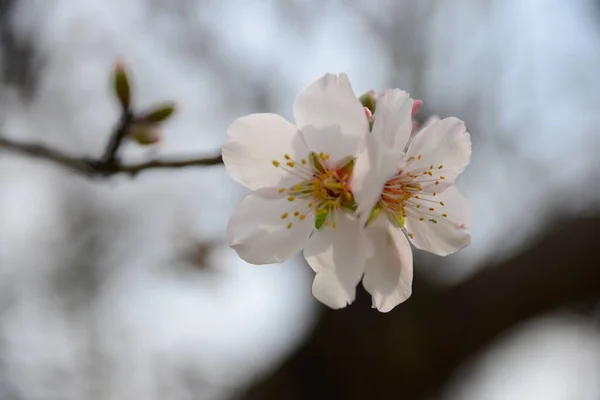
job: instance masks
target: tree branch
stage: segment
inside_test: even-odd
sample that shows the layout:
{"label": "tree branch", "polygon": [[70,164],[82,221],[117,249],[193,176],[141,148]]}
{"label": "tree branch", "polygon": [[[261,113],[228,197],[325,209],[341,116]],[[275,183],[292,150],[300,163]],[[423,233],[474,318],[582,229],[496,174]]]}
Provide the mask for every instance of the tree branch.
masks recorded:
{"label": "tree branch", "polygon": [[57,149],[38,144],[22,142],[0,137],[0,148],[36,158],[46,160],[62,166],[74,172],[90,177],[107,177],[119,174],[126,174],[133,176],[150,169],[168,169],[198,166],[210,166],[222,164],[222,155],[199,156],[177,159],[150,160],[150,161],[132,164],[121,164],[118,157],[118,151],[126,135],[125,119],[122,119],[112,136],[104,154],[100,160],[87,157],[76,157],[65,153]]}
{"label": "tree branch", "polygon": [[596,299],[600,296],[600,253],[596,242],[600,231],[600,217],[568,221],[555,221],[544,229],[541,237],[512,258],[496,265],[484,266],[463,283],[450,287],[442,287],[416,275],[413,297],[389,314],[381,314],[371,308],[370,296],[361,289],[356,304],[339,311],[324,309],[324,315],[314,335],[292,359],[268,381],[254,388],[244,399],[251,400],[326,398],[333,399],[402,398],[408,400],[437,398],[438,391],[459,367],[500,335],[528,319],[568,304]]}
{"label": "tree branch", "polygon": [[114,130],[112,134],[106,147],[105,152],[102,158],[102,163],[107,165],[112,164],[116,164],[118,159],[118,151],[121,145],[127,134],[128,127],[129,127],[133,119],[133,114],[129,112],[123,112],[117,126]]}
{"label": "tree branch", "polygon": [[47,160],[65,167],[73,171],[87,175],[94,174],[95,167],[95,163],[94,159],[82,157],[82,158],[72,156],[62,152],[59,150],[50,148],[43,145],[37,144],[14,141],[6,138],[0,137],[0,148],[36,158]]}

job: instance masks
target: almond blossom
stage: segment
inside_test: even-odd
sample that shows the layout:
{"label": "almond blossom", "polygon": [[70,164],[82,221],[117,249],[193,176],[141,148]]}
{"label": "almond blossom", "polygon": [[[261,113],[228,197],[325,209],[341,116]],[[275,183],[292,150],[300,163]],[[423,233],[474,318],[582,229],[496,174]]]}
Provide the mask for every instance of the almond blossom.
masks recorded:
{"label": "almond blossom", "polygon": [[227,228],[229,243],[242,259],[253,264],[279,263],[285,261],[304,249],[304,256],[316,275],[313,285],[313,293],[318,300],[333,308],[343,307],[354,300],[356,286],[364,273],[367,242],[361,225],[354,215],[356,204],[349,184],[353,172],[355,159],[369,134],[369,124],[362,105],[354,93],[347,76],[327,74],[303,90],[297,99],[294,108],[295,125],[276,114],[253,114],[237,119],[228,129],[229,138],[222,151],[225,168],[232,178],[254,191],[244,198],[231,218]]}
{"label": "almond blossom", "polygon": [[[357,160],[351,183],[361,221],[367,224],[366,233],[369,244],[369,253],[362,285],[373,296],[373,306],[386,313],[411,295],[412,277],[412,254],[409,241],[417,248],[443,256],[456,252],[470,243],[470,236],[466,229],[469,223],[467,203],[452,183],[470,162],[471,146],[470,137],[463,122],[455,118],[431,119],[411,138],[411,129],[402,128],[394,121],[401,116],[376,112],[372,134],[368,137],[365,150]],[[377,108],[387,109],[389,104],[406,94],[396,89],[387,91],[378,101]],[[409,119],[409,115],[405,112],[404,119]]]}

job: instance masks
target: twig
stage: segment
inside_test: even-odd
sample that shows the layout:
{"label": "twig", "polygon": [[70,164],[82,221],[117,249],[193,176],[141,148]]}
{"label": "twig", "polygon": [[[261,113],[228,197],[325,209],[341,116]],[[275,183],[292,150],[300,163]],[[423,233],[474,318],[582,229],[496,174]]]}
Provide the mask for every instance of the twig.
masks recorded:
{"label": "twig", "polygon": [[13,151],[21,154],[54,162],[68,168],[73,171],[87,175],[94,174],[97,162],[90,158],[82,157],[75,157],[62,152],[59,150],[50,148],[43,145],[15,141],[0,137],[0,148]]}
{"label": "twig", "polygon": [[[120,164],[116,156],[123,139],[117,140],[118,135],[114,134],[102,159],[99,160],[87,157],[76,157],[43,145],[15,141],[0,137],[0,148],[37,158],[53,162],[80,174],[88,176],[107,177],[119,174],[126,174],[134,176],[145,170],[156,169],[181,168],[195,166],[209,166],[222,164],[221,155],[192,157],[183,159],[155,160],[133,164]],[[121,132],[117,128],[114,132]],[[110,145],[110,153],[108,150]]]}
{"label": "twig", "polygon": [[136,164],[122,165],[118,168],[118,173],[125,173],[133,176],[145,170],[151,169],[168,168],[181,168],[195,166],[210,166],[222,164],[223,160],[220,154],[215,156],[202,158],[174,159],[169,160],[167,159],[149,161]]}
{"label": "twig", "polygon": [[114,130],[110,138],[108,143],[104,154],[102,158],[102,163],[107,165],[112,164],[118,164],[118,151],[127,133],[128,128],[133,120],[133,114],[130,112],[123,112],[123,113],[116,128]]}

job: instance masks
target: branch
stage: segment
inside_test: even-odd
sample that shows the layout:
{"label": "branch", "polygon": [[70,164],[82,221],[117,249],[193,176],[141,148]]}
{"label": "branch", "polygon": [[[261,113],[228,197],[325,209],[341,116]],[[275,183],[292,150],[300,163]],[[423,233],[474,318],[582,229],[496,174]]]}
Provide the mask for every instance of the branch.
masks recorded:
{"label": "branch", "polygon": [[483,266],[470,278],[461,284],[450,287],[438,286],[417,275],[413,297],[389,314],[381,314],[370,308],[370,296],[360,289],[356,304],[340,311],[324,310],[324,315],[314,335],[290,361],[268,381],[253,389],[244,399],[298,399],[326,397],[330,399],[401,398],[408,400],[432,398],[461,365],[502,334],[528,319],[570,304],[596,299],[600,296],[600,254],[597,243],[600,226],[600,217],[569,221],[555,221],[544,230],[544,235],[511,259],[496,265]]}
{"label": "branch", "polygon": [[177,168],[196,166],[210,166],[222,164],[222,159],[220,155],[191,157],[183,159],[157,160],[133,164],[121,164],[117,158],[118,150],[123,142],[124,134],[120,124],[111,138],[102,159],[95,159],[87,157],[76,157],[43,145],[16,141],[0,137],[0,148],[16,152],[25,155],[49,161],[62,166],[74,172],[90,177],[107,177],[119,174],[126,174],[134,176],[145,170]]}
{"label": "branch", "polygon": [[73,171],[87,175],[94,174],[95,166],[94,168],[95,162],[92,158],[80,158],[69,155],[58,150],[54,149],[38,144],[27,143],[10,140],[6,138],[0,137],[0,148],[36,158],[47,160],[63,166]]}
{"label": "branch", "polygon": [[133,120],[133,116],[131,112],[123,112],[121,117],[117,126],[113,132],[108,143],[104,154],[101,161],[105,164],[115,164],[118,162],[117,155],[119,149],[125,138],[127,134],[128,128]]}
{"label": "branch", "polygon": [[171,159],[153,160],[146,162],[136,164],[124,165],[119,166],[115,173],[125,173],[134,176],[145,170],[152,169],[168,168],[173,169],[197,166],[210,166],[222,164],[223,162],[221,154],[210,157],[204,157],[184,159]]}

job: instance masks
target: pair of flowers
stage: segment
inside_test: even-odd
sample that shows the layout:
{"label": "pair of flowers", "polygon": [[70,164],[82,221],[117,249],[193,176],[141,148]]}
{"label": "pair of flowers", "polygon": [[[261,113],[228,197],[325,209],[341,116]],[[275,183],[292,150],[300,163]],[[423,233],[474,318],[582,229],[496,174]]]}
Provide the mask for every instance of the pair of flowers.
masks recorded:
{"label": "pair of flowers", "polygon": [[389,311],[412,295],[413,261],[409,239],[415,247],[439,255],[448,255],[469,244],[467,204],[452,183],[470,161],[471,142],[463,122],[455,118],[432,119],[413,135],[412,117],[419,104],[399,89],[391,89],[376,97],[369,94],[362,101],[357,98],[346,75],[327,74],[300,92],[294,107],[295,126],[277,114],[253,114],[239,118],[228,129],[229,138],[222,151],[225,167],[232,178],[253,191],[240,203],[227,228],[229,243],[242,259],[253,264],[281,263],[303,250],[304,257],[316,274],[311,291],[317,299],[331,308],[342,308],[354,301],[357,284],[362,280],[364,288],[372,295],[374,307],[383,312]]}

